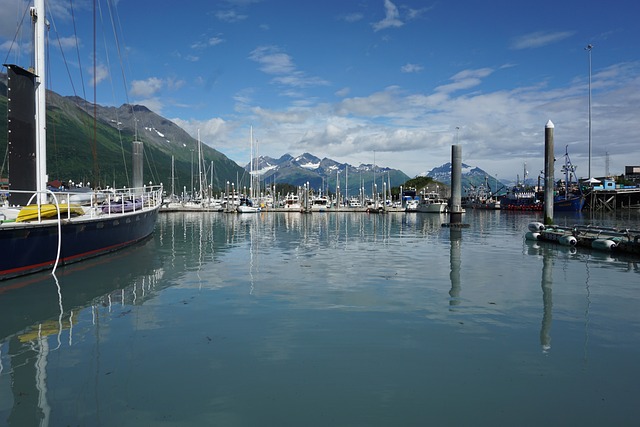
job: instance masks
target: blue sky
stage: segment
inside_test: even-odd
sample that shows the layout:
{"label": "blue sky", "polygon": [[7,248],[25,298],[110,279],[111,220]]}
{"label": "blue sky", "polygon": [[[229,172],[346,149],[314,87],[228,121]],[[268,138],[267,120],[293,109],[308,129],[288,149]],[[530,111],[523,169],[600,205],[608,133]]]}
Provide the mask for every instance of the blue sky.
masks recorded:
{"label": "blue sky", "polygon": [[[102,3],[99,25],[110,29],[106,35],[98,34],[99,104],[140,103],[176,123],[195,136],[200,128],[201,140],[241,164],[249,162],[249,126],[253,126],[260,154],[275,157],[306,152],[352,164],[371,163],[396,168],[414,177],[450,160],[451,144],[460,143],[464,162],[482,168],[499,179],[513,180],[522,175],[525,162],[532,179],[544,168],[544,126],[551,119],[555,125],[556,176],[560,176],[560,164],[566,145],[580,176],[588,176],[588,95],[589,55],[585,47],[592,43],[592,138],[591,175],[623,174],[625,165],[640,165],[640,7],[636,1],[583,2],[573,1],[509,1],[327,0],[323,1],[247,0],[165,2],[122,0],[110,3],[121,44],[121,60],[114,47],[108,3]],[[68,46],[74,30],[68,2],[49,1],[52,16],[52,89],[64,95],[74,95],[66,70],[73,76],[76,94],[81,95],[80,68],[87,83],[91,77],[92,16],[88,0],[73,0],[81,55]],[[23,9],[17,0],[0,0],[0,52],[4,58]],[[58,45],[62,45],[68,65],[64,67]],[[121,61],[124,65],[126,86],[122,82]]]}

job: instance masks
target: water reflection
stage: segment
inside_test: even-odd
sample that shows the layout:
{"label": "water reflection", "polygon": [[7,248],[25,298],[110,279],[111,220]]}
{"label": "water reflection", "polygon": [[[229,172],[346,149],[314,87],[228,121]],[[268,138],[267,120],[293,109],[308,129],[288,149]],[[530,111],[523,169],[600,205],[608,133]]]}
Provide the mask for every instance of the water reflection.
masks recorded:
{"label": "water reflection", "polygon": [[584,359],[586,363],[589,337],[589,313],[591,305],[591,277],[593,268],[608,269],[629,273],[640,273],[638,260],[623,254],[613,254],[609,252],[587,250],[582,248],[578,249],[572,246],[564,246],[546,242],[530,241],[525,241],[527,255],[539,256],[542,262],[541,283],[543,311],[540,334],[540,343],[544,354],[551,350],[551,329],[553,317],[553,293],[554,273],[558,275],[556,264],[560,264],[563,271],[568,269],[567,263],[576,263],[579,271],[582,265],[583,273],[585,306],[584,313]]}
{"label": "water reflection", "polygon": [[553,278],[553,257],[551,252],[547,247],[546,251],[543,247],[542,252],[542,277],[541,282],[543,306],[543,315],[540,336],[540,341],[543,352],[548,352],[551,348],[551,332],[553,300],[552,292]]}
{"label": "water reflection", "polygon": [[153,256],[154,241],[148,240],[138,245],[103,257],[59,268],[56,274],[43,273],[3,282],[0,291],[0,391],[8,391],[12,396],[12,408],[7,418],[8,425],[15,426],[39,425],[44,426],[49,424],[51,409],[49,404],[48,373],[49,359],[57,352],[74,345],[74,340],[87,341],[93,335],[98,341],[100,335],[87,330],[85,325],[78,332],[73,329],[89,310],[91,314],[91,324],[97,328],[102,311],[111,313],[115,305],[122,306],[140,304],[159,289],[155,288],[163,276],[163,271]]}
{"label": "water reflection", "polygon": [[451,297],[449,302],[450,306],[456,306],[460,304],[461,282],[460,276],[461,258],[462,230],[454,227],[449,229],[450,231],[450,272],[451,288],[449,292],[450,297]]}
{"label": "water reflection", "polygon": [[[538,242],[523,242],[522,235],[531,216],[486,212],[466,216],[470,229],[442,228],[446,216],[407,214],[371,215],[341,212],[333,214],[272,213],[256,215],[177,213],[161,215],[152,241],[93,263],[76,264],[61,270],[57,282],[47,274],[2,284],[0,291],[0,419],[10,425],[199,425],[211,424],[258,425],[269,419],[275,424],[325,425],[389,425],[401,418],[408,425],[422,425],[427,418],[439,425],[471,425],[480,417],[506,425],[526,412],[533,424],[543,424],[550,415],[560,420],[565,406],[553,413],[530,410],[571,394],[574,402],[587,402],[573,412],[582,426],[592,407],[620,422],[619,407],[628,408],[637,388],[631,380],[619,387],[624,378],[637,377],[638,325],[637,261]],[[308,416],[320,407],[329,409],[311,423]],[[464,411],[452,411],[450,396],[454,395]],[[600,389],[607,402],[587,390]],[[597,312],[597,323],[589,320]]]}

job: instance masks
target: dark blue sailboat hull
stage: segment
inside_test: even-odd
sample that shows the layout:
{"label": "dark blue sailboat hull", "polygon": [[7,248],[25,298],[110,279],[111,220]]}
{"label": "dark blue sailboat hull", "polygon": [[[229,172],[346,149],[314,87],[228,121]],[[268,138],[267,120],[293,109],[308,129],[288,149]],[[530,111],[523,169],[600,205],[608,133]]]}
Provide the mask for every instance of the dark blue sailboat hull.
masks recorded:
{"label": "dark blue sailboat hull", "polygon": [[[133,213],[123,216],[110,216],[74,221],[63,221],[61,225],[61,243],[59,265],[63,265],[111,252],[143,240],[153,232],[156,223],[158,212],[158,208]],[[24,227],[10,224],[0,225],[0,247],[2,251],[0,258],[0,280],[6,279],[53,268],[57,258],[59,237],[58,222],[49,221],[41,224],[31,223]]]}

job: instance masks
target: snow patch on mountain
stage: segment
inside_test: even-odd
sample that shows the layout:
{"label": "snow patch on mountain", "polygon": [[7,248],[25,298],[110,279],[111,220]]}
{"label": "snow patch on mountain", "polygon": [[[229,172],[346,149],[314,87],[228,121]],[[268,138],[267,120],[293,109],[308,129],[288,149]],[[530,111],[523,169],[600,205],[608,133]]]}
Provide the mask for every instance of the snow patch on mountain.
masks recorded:
{"label": "snow patch on mountain", "polygon": [[316,163],[313,163],[299,164],[299,166],[306,169],[313,170],[318,169],[320,166],[320,162]]}

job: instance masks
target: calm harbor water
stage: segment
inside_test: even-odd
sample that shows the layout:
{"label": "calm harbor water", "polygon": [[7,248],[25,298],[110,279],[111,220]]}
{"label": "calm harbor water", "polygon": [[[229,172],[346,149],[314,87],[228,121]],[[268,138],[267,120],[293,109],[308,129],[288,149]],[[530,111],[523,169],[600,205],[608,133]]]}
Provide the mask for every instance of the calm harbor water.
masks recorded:
{"label": "calm harbor water", "polygon": [[[462,230],[443,228],[447,215],[409,214],[370,215],[358,213],[236,215],[219,213],[162,213],[153,237],[139,246],[59,270],[56,277],[42,274],[0,283],[0,425],[13,426],[250,426],[273,425],[285,426],[564,425],[637,425],[640,415],[640,260],[523,241],[528,221],[541,218],[539,214],[473,210],[463,217],[470,227]],[[555,216],[558,224],[590,223],[640,229],[640,211],[624,211],[607,217]]]}

